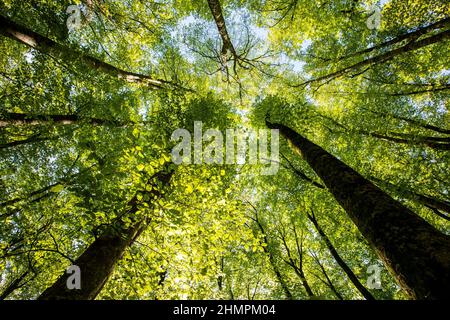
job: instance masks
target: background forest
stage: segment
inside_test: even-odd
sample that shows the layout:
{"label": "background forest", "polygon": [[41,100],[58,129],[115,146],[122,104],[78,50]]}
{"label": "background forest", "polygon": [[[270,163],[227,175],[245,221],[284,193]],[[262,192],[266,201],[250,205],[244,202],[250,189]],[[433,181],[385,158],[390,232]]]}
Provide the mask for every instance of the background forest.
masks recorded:
{"label": "background forest", "polygon": [[[448,298],[450,290],[450,216],[449,173],[450,7],[446,0],[316,0],[246,0],[62,0],[0,0],[0,299],[412,299]],[[260,175],[262,164],[224,165],[176,165],[171,161],[172,132],[178,128],[193,130],[194,121],[202,121],[204,128],[280,129],[279,169],[277,175]],[[66,268],[72,265],[81,267],[81,290],[68,290]],[[370,280],[379,273],[379,282]]]}

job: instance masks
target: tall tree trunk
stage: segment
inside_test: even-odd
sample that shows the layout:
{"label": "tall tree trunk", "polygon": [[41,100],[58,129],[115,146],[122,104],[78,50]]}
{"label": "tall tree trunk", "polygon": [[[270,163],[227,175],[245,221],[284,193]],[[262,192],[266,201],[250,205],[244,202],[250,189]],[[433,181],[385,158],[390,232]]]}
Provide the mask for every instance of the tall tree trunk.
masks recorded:
{"label": "tall tree trunk", "polygon": [[[126,249],[127,249],[146,227],[145,221],[141,219],[137,221],[132,221],[131,226],[124,226],[123,222],[119,219],[116,223],[112,225],[86,249],[80,257],[76,259],[74,264],[80,268],[81,274],[81,289],[67,289],[67,279],[70,275],[64,274],[58,278],[56,282],[50,287],[45,290],[38,299],[41,300],[92,300],[97,296],[112,273],[116,264],[121,258]],[[162,172],[162,171],[153,176],[154,181],[148,181],[154,185],[150,194],[150,199],[155,201],[162,196],[162,193],[156,189],[157,182],[168,185],[173,172]],[[126,216],[132,219],[138,209],[138,204],[137,195],[127,204],[132,207],[127,212]]]}
{"label": "tall tree trunk", "polygon": [[341,257],[336,250],[328,237],[318,223],[313,213],[311,214],[307,214],[308,218],[313,224],[315,228],[325,243],[331,254],[335,260],[345,273],[353,284],[366,300],[376,300],[373,296],[362,284],[356,276],[351,269]]}
{"label": "tall tree trunk", "polygon": [[315,181],[309,177],[302,171],[296,168],[288,158],[282,153],[281,152],[281,156],[286,160],[287,164],[288,165],[284,165],[282,162],[282,166],[289,170],[291,170],[296,176],[305,181],[316,187],[321,189],[325,189],[325,186]]}
{"label": "tall tree trunk", "polygon": [[410,297],[421,299],[437,299],[448,298],[450,294],[450,236],[443,234],[406,207],[399,203],[347,165],[315,144],[284,125],[271,123],[266,121],[269,128],[280,130],[283,135],[303,157],[323,181],[327,187],[377,253],[387,267]]}
{"label": "tall tree trunk", "polygon": [[424,145],[436,150],[450,150],[450,145],[448,137],[437,137],[415,136],[406,134],[396,133],[390,132],[390,134],[399,136],[397,137],[389,136],[385,134],[374,132],[370,132],[363,130],[355,130],[355,132],[368,136],[391,142],[410,145]]}
{"label": "tall tree trunk", "polygon": [[180,85],[171,82],[159,79],[154,79],[148,75],[140,74],[120,69],[110,64],[66,46],[60,44],[25,27],[18,24],[6,17],[0,15],[0,33],[12,39],[24,44],[41,52],[66,61],[80,61],[91,68],[105,73],[131,83],[141,83],[155,89],[160,89],[165,87],[183,89]]}
{"label": "tall tree trunk", "polygon": [[[28,201],[33,203],[34,201],[33,197],[45,193],[45,195],[49,195],[48,191],[54,187],[60,185],[66,185],[79,176],[93,169],[94,165],[92,166],[85,168],[74,174],[69,175],[61,178],[57,181],[39,189],[33,191],[23,196],[14,198],[0,203],[0,209],[3,209],[5,207],[12,206],[20,202]],[[99,165],[100,169],[103,165],[103,162]],[[104,161],[100,157],[99,161]],[[0,214],[0,219],[2,216]]]}
{"label": "tall tree trunk", "polygon": [[[396,194],[407,199],[414,201],[425,206],[431,210],[437,215],[444,219],[450,221],[450,216],[440,212],[443,211],[450,215],[450,203],[444,200],[439,199],[435,198],[405,189],[400,188],[396,186],[391,183],[384,181],[373,176],[370,176],[369,179],[379,185],[384,189],[387,189]],[[321,183],[316,182],[308,177],[302,172],[294,167],[286,158],[290,166],[284,166],[288,169],[292,171],[300,178],[310,183],[314,186],[321,189],[325,188]]]}
{"label": "tall tree trunk", "polygon": [[427,195],[420,194],[416,192],[397,186],[391,183],[377,178],[373,176],[371,176],[368,178],[381,186],[381,187],[386,189],[400,196],[416,202],[431,208],[439,210],[446,212],[450,214],[450,203],[444,200],[434,198]]}
{"label": "tall tree trunk", "polygon": [[339,300],[343,300],[343,298],[342,296],[333,284],[324,267],[317,256],[312,252],[311,253],[311,254],[316,262],[319,266],[323,275],[325,276],[326,281],[323,281],[319,276],[318,278],[327,285]]}
{"label": "tall tree trunk", "polygon": [[2,149],[6,149],[18,146],[40,142],[46,141],[54,139],[55,138],[46,137],[42,137],[38,134],[39,135],[34,135],[28,138],[21,140],[14,141],[0,144],[0,150]]}
{"label": "tall tree trunk", "polygon": [[[36,195],[38,195],[48,191],[53,187],[54,187],[60,184],[60,182],[56,182],[47,186],[29,193],[24,197],[17,197],[13,199],[5,201],[1,203],[0,204],[0,208],[5,208],[3,207],[11,206],[19,202],[27,200],[32,197]],[[0,215],[1,219],[2,215]]]}
{"label": "tall tree trunk", "polygon": [[392,118],[402,121],[404,121],[413,125],[420,127],[440,133],[446,134],[450,134],[450,129],[441,128],[433,125],[431,125],[421,120],[413,119],[401,116],[391,113],[384,112],[380,112],[364,108],[363,111],[366,111],[377,115],[384,119],[391,117]]}
{"label": "tall tree trunk", "polygon": [[237,55],[236,51],[232,43],[231,39],[227,30],[226,25],[219,0],[208,0],[208,4],[212,14],[222,41],[223,46],[222,47],[221,54],[226,54],[228,49],[235,58]]}
{"label": "tall tree trunk", "polygon": [[426,89],[417,90],[411,91],[407,91],[391,93],[388,93],[388,95],[393,96],[401,96],[416,95],[424,93],[428,93],[433,92],[433,93],[438,92],[450,90],[450,85],[448,84],[446,84],[439,87],[434,87]]}
{"label": "tall tree trunk", "polygon": [[265,252],[269,259],[269,263],[270,263],[277,279],[283,290],[287,299],[292,300],[293,298],[292,294],[289,289],[275,261],[275,258],[273,254],[269,249],[269,242],[264,228],[261,222],[258,217],[256,209],[255,210],[256,218],[254,219],[260,231],[263,236],[263,240],[265,244],[263,248],[264,252]]}
{"label": "tall tree trunk", "polygon": [[380,63],[384,63],[393,59],[397,56],[405,53],[419,49],[426,46],[446,40],[450,38],[450,30],[446,30],[433,35],[418,41],[413,40],[409,42],[403,46],[392,50],[366,59],[334,72],[309,80],[297,85],[293,85],[293,87],[298,87],[305,86],[314,82],[320,82],[325,80],[329,81],[343,76],[353,71],[357,71],[364,67],[370,67]]}
{"label": "tall tree trunk", "polygon": [[27,276],[30,272],[30,270],[27,270],[24,272],[18,277],[11,282],[0,294],[0,301],[3,300],[4,300],[12,293],[16,290],[22,287],[27,282],[23,283],[23,281]]}
{"label": "tall tree trunk", "polygon": [[402,42],[405,40],[414,40],[419,38],[419,37],[436,30],[444,28],[450,24],[450,18],[445,18],[425,27],[419,28],[417,30],[405,33],[398,36],[392,39],[366,49],[352,53],[342,57],[338,58],[338,61],[347,59],[351,57],[357,56],[363,54],[369,53],[372,51],[380,49],[391,46],[398,43]]}
{"label": "tall tree trunk", "polygon": [[412,145],[426,146],[433,149],[438,150],[450,150],[450,137],[438,137],[418,135],[409,134],[389,131],[385,133],[373,132],[360,129],[352,129],[344,125],[329,117],[322,115],[319,116],[330,121],[337,127],[341,128],[341,130],[337,130],[330,128],[327,125],[326,127],[330,132],[335,133],[340,132],[345,134],[354,133],[382,140],[401,144]]}

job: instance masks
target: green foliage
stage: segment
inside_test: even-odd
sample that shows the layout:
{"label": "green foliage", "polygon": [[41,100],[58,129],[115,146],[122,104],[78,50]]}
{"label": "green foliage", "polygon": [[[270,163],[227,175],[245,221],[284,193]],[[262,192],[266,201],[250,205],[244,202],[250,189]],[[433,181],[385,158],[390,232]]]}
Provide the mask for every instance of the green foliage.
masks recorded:
{"label": "green foliage", "polygon": [[[221,41],[206,1],[90,1],[95,16],[78,30],[67,31],[65,10],[73,1],[29,1],[3,0],[0,4],[1,15],[61,44],[69,52],[80,51],[67,60],[30,48],[6,36],[0,36],[0,293],[26,272],[20,286],[7,296],[11,299],[33,299],[49,287],[101,232],[129,210],[129,201],[136,195],[139,205],[135,216],[147,219],[147,228],[125,253],[98,299],[285,299],[285,294],[273,269],[277,267],[295,299],[336,299],[324,276],[320,264],[343,299],[361,299],[360,293],[351,285],[306,216],[312,209],[344,260],[365,286],[368,265],[382,263],[328,190],[314,186],[310,181],[321,182],[304,160],[295,155],[284,140],[280,140],[281,168],[275,176],[260,176],[258,166],[202,165],[176,166],[170,162],[171,134],[177,127],[193,131],[193,121],[202,121],[205,129],[265,128],[265,119],[290,126],[367,177],[379,180],[380,187],[445,233],[449,233],[448,221],[407,193],[421,194],[448,203],[449,151],[430,148],[423,139],[440,139],[449,145],[448,110],[449,102],[448,39],[397,55],[390,60],[351,69],[354,64],[402,47],[406,42],[381,47],[366,53],[354,54],[450,16],[447,1],[388,1],[382,8],[382,24],[377,32],[366,27],[367,8],[376,1],[221,1],[231,38],[238,51],[247,53],[251,63],[242,63],[228,80],[216,55],[221,49]],[[82,62],[81,54],[92,56],[123,70],[178,84],[177,88],[152,89],[144,83],[126,81]],[[168,192],[150,207],[148,178],[169,165],[175,172]],[[287,248],[297,253],[294,229],[303,235],[303,270],[315,297],[309,297],[294,269],[287,262]],[[382,269],[382,290],[370,290],[377,299],[402,299],[406,297],[387,270]],[[328,81],[303,83],[350,67],[349,72]],[[398,143],[377,137],[373,133],[409,140],[405,143]],[[255,222],[255,209],[265,229],[267,242]],[[59,121],[51,115],[75,116],[75,121]],[[29,121],[13,121],[13,114],[24,114]],[[307,179],[294,173],[292,167],[303,173]],[[420,37],[436,35],[438,29]],[[279,236],[286,233],[286,246]]]}

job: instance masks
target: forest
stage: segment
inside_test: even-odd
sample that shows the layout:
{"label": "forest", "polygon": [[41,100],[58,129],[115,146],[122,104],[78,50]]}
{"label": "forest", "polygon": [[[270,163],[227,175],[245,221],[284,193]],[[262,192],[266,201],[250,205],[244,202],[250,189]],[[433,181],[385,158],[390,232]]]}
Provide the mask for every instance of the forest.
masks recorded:
{"label": "forest", "polygon": [[434,300],[450,298],[450,116],[450,6],[447,0],[37,0],[0,0],[0,300]]}

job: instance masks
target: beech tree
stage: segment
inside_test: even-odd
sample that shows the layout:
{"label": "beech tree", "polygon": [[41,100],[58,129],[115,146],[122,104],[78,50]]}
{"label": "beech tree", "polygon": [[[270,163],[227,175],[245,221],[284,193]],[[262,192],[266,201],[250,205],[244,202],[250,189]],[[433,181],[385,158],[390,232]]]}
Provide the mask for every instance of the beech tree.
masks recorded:
{"label": "beech tree", "polygon": [[[444,299],[450,290],[450,201],[448,188],[450,131],[448,113],[450,81],[449,23],[448,0],[379,1],[215,0],[194,1],[46,0],[2,0],[0,10],[0,299],[87,299],[293,299]],[[189,136],[175,164],[172,153],[182,143],[174,132]],[[80,289],[72,287],[72,270],[80,270]],[[277,170],[265,175],[269,166]],[[227,132],[237,136],[227,140]]]}
{"label": "beech tree", "polygon": [[[277,128],[292,144],[319,176],[336,199],[349,215],[352,220],[380,256],[383,261],[393,272],[398,281],[413,298],[426,299],[437,299],[446,297],[447,293],[440,284],[450,281],[443,274],[449,274],[450,237],[440,232],[424,220],[390,197],[384,192],[345,164],[318,146],[289,128],[281,124],[276,124],[266,121],[268,128]],[[316,228],[320,230],[316,220],[310,214],[309,219],[315,224]],[[421,276],[420,270],[424,270],[426,264],[427,272]]]}

